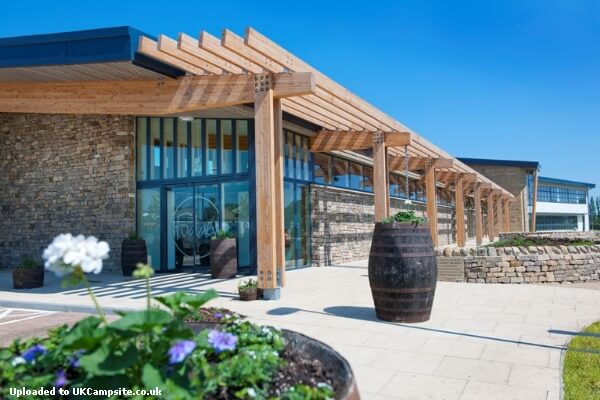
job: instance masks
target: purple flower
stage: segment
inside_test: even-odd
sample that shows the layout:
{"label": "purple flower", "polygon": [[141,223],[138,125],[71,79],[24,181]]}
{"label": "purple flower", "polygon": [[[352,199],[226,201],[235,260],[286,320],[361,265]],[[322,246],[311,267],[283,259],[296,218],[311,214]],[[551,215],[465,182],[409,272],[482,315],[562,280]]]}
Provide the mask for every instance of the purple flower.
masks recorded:
{"label": "purple flower", "polygon": [[56,381],[55,379],[54,386],[57,387],[61,387],[65,386],[67,382],[67,378],[64,370],[59,370],[56,375]]}
{"label": "purple flower", "polygon": [[169,359],[169,364],[176,364],[181,362],[195,349],[196,345],[195,341],[189,340],[180,340],[173,345],[168,351]]}
{"label": "purple flower", "polygon": [[21,356],[26,362],[31,362],[40,355],[47,353],[47,352],[46,348],[42,345],[38,344],[36,344],[25,351]]}
{"label": "purple flower", "polygon": [[213,347],[216,353],[219,353],[226,350],[233,350],[236,348],[237,338],[236,336],[230,333],[218,331],[219,330],[211,330],[208,335],[208,341]]}
{"label": "purple flower", "polygon": [[86,351],[84,350],[78,350],[78,351],[73,354],[73,355],[69,357],[70,367],[74,368],[78,368],[80,366],[79,359],[83,354]]}
{"label": "purple flower", "polygon": [[219,319],[223,318],[223,314],[221,313],[217,313],[219,312],[213,314],[215,318]]}

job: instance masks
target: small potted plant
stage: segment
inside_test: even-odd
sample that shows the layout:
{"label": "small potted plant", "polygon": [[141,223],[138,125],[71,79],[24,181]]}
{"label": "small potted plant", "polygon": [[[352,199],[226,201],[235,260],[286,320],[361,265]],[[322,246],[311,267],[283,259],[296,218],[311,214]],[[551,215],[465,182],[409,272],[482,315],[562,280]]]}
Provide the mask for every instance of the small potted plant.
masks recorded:
{"label": "small potted plant", "polygon": [[210,241],[210,261],[211,275],[213,279],[225,279],[234,278],[237,274],[237,251],[236,240],[231,233],[221,229]]}
{"label": "small potted plant", "polygon": [[121,259],[122,271],[124,276],[132,276],[133,271],[135,270],[138,263],[147,264],[147,253],[146,242],[134,232],[132,231],[127,238],[123,240],[121,251]]}
{"label": "small potted plant", "polygon": [[44,282],[44,268],[40,263],[28,257],[22,257],[20,265],[12,271],[13,283],[13,287],[16,289],[29,289],[42,287]]}
{"label": "small potted plant", "polygon": [[240,300],[245,301],[250,301],[258,299],[258,292],[257,281],[254,279],[249,279],[247,280],[242,280],[238,285],[238,289]]}

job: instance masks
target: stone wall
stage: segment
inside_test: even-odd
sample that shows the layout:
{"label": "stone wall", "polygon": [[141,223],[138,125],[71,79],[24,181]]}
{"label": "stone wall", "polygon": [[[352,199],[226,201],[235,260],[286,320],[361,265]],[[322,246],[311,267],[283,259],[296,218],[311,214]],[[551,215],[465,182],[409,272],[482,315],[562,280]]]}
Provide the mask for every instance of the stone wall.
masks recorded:
{"label": "stone wall", "polygon": [[[520,247],[464,249],[454,249],[453,253],[447,255],[454,257],[461,255],[464,259],[464,272],[466,281],[474,283],[520,283],[571,282],[594,281],[600,279],[600,245],[593,246],[538,246]],[[438,256],[442,259],[447,257],[438,252]]]}
{"label": "stone wall", "polygon": [[[522,167],[515,167],[496,165],[486,165],[470,164],[469,166],[492,180],[513,194],[516,201],[509,202],[510,214],[510,231],[528,231],[528,212],[527,169]],[[484,235],[487,231],[488,230],[484,230]]]}
{"label": "stone wall", "polygon": [[70,232],[76,234],[94,235],[109,242],[111,249],[111,258],[104,264],[107,269],[120,268],[120,248],[122,239],[135,227],[134,122],[133,117],[29,114],[0,114],[0,267],[6,268],[17,264],[21,256],[25,255],[41,259],[41,252],[54,236],[60,233]]}
{"label": "stone wall", "polygon": [[[368,258],[374,224],[374,217],[373,194],[318,185],[311,185],[311,200],[312,258],[313,264],[321,266],[361,260]],[[438,227],[440,245],[452,243],[455,239],[454,224],[454,212],[453,208],[438,206]],[[390,206],[391,212],[395,213],[406,208],[403,200],[391,199]],[[424,203],[413,202],[411,208],[421,215],[426,215],[426,208]]]}

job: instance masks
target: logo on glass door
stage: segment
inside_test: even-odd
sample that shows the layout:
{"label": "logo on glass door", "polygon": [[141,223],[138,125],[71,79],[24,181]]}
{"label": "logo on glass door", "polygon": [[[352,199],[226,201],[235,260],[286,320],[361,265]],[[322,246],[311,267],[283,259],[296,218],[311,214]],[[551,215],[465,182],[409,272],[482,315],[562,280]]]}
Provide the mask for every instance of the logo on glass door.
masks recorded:
{"label": "logo on glass door", "polygon": [[203,258],[209,256],[209,242],[212,237],[216,235],[219,216],[219,212],[218,208],[210,198],[204,197],[196,193],[196,196],[188,196],[178,203],[174,211],[174,224],[175,246],[180,257],[191,256],[195,256],[199,258]]}

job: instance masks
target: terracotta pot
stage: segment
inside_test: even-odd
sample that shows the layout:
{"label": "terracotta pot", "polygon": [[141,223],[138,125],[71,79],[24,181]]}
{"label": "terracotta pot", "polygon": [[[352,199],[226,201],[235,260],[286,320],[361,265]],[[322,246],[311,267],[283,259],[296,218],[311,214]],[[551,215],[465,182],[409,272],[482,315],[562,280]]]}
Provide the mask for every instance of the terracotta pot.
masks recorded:
{"label": "terracotta pot", "polygon": [[141,239],[137,240],[124,239],[122,243],[121,256],[122,271],[124,276],[131,276],[138,263],[147,263],[147,250],[145,240]]}
{"label": "terracotta pot", "polygon": [[237,273],[237,253],[236,238],[229,238],[227,239],[214,239],[210,241],[210,259],[211,275],[213,279],[225,279],[234,278]]}
{"label": "terracotta pot", "polygon": [[16,289],[30,289],[35,288],[42,287],[44,282],[44,269],[42,265],[37,267],[29,268],[23,268],[17,267],[12,271],[13,283],[13,287]]}
{"label": "terracotta pot", "polygon": [[257,300],[258,298],[258,289],[256,288],[249,288],[239,289],[238,287],[238,289],[240,300],[244,301],[248,301]]}
{"label": "terracotta pot", "polygon": [[[324,343],[312,338],[294,331],[283,329],[283,336],[286,342],[286,346],[291,352],[302,353],[305,358],[314,359],[318,359],[323,365],[324,369],[333,375],[335,398],[337,400],[361,400],[357,386],[355,377],[348,361],[331,347]],[[209,323],[186,323],[196,334],[203,330],[210,329],[219,329],[219,324]]]}

